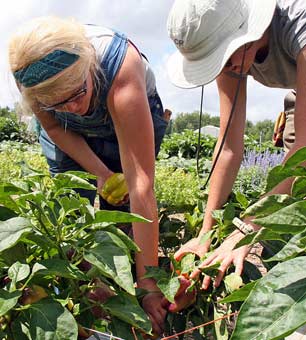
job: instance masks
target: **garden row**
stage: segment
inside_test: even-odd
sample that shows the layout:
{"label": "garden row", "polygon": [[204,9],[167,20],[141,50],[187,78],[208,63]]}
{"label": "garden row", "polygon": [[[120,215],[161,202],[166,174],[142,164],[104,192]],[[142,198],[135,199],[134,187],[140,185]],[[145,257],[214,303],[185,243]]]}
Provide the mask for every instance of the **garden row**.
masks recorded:
{"label": "garden row", "polygon": [[[117,212],[98,211],[74,192],[76,188],[95,189],[87,181],[88,175],[80,173],[61,174],[52,179],[48,175],[46,164],[41,156],[39,147],[4,141],[1,145],[0,230],[0,311],[0,339],[77,339],[80,334],[87,336],[86,329],[91,328],[130,340],[150,333],[151,325],[141,306],[140,300],[145,292],[134,288],[132,272],[133,258],[138,249],[132,240],[117,228],[118,224],[144,220],[141,216]],[[212,286],[206,291],[200,290],[200,282],[194,281],[187,289],[194,299],[194,303],[184,310],[175,314],[169,313],[167,320],[167,335],[199,326],[192,334],[193,339],[213,338],[218,340],[233,339],[279,339],[289,334],[306,322],[306,216],[306,170],[300,164],[306,160],[306,149],[302,149],[289,159],[284,166],[276,166],[268,173],[272,166],[279,162],[282,155],[271,147],[250,144],[232,195],[223,209],[214,212],[216,224],[212,231],[204,235],[203,240],[211,239],[211,250],[216,249],[235,227],[232,222],[235,217],[256,216],[256,222],[264,228],[246,236],[239,244],[262,244],[264,251],[260,256],[268,271],[264,278],[254,264],[247,261],[242,279],[229,270],[222,285],[216,289]],[[207,193],[201,188],[209,171],[212,152],[215,142],[212,138],[202,138],[201,145],[199,177],[196,170],[197,134],[187,131],[179,135],[174,134],[165,138],[157,165],[156,192],[160,210],[160,245],[163,256],[159,270],[148,268],[147,276],[154,277],[167,299],[173,303],[182,281],[199,265],[200,260],[190,253],[178,263],[171,256],[183,243],[196,236],[202,223]],[[275,195],[258,200],[259,196],[290,176],[297,176],[292,187],[292,195]],[[218,270],[218,264],[203,270],[203,274],[207,274],[214,278]],[[200,325],[215,319],[220,320],[204,327]],[[235,317],[219,318],[236,312]],[[170,260],[175,270],[169,270]]]}

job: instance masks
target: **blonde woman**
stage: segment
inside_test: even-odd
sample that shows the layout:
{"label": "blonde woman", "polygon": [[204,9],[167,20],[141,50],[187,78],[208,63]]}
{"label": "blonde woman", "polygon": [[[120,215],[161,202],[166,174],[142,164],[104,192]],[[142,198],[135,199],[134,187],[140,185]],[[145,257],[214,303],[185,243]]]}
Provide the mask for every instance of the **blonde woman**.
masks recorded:
{"label": "blonde woman", "polygon": [[[145,266],[158,266],[158,231],[157,208],[153,189],[155,156],[158,152],[167,124],[163,119],[163,108],[155,86],[155,78],[146,60],[131,41],[125,35],[107,28],[89,25],[82,25],[73,20],[53,17],[42,17],[27,23],[11,38],[9,46],[9,57],[10,67],[25,104],[31,108],[41,125],[40,144],[49,164],[51,175],[69,170],[84,170],[97,176],[97,187],[100,189],[108,178],[115,172],[123,172],[128,186],[131,212],[140,214],[154,222],[146,224],[142,223],[133,224],[134,239],[142,251],[136,257],[137,286],[152,291],[143,299],[143,306],[151,319],[154,332],[161,334],[166,311],[161,304],[162,297],[153,280],[142,278],[145,273]],[[82,193],[93,201],[95,193]],[[102,208],[109,208],[106,202],[102,202]]]}

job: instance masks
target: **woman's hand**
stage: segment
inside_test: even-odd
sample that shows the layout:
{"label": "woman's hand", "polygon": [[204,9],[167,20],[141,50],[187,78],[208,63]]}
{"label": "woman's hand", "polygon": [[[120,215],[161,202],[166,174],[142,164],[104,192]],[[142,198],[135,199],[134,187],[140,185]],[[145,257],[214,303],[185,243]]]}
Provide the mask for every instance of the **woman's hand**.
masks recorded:
{"label": "woman's hand", "polygon": [[[219,286],[223,278],[225,273],[229,266],[233,263],[235,266],[235,273],[241,275],[243,268],[243,263],[245,258],[248,254],[251,248],[250,246],[244,246],[234,249],[235,246],[245,235],[239,231],[234,231],[228,236],[218,248],[214,250],[212,254],[206,259],[202,262],[199,268],[204,268],[212,265],[220,261],[221,265],[219,271],[214,283],[215,288]],[[209,276],[205,276],[202,283],[202,288],[206,290],[209,286],[211,279]],[[197,269],[191,274],[190,278],[197,279],[201,273],[201,269]]]}
{"label": "woman's hand", "polygon": [[101,189],[99,187],[101,185],[99,181],[98,183],[98,191],[99,193],[107,203],[112,205],[115,206],[120,206],[128,202],[129,201],[129,197],[127,184],[123,173],[111,173],[104,182]]}
{"label": "woman's hand", "polygon": [[113,172],[112,171],[108,169],[108,171],[104,173],[97,176],[97,191],[100,192],[102,191],[103,186],[107,179],[113,175],[115,173]]}
{"label": "woman's hand", "polygon": [[142,306],[146,313],[149,317],[151,321],[152,325],[153,334],[156,335],[161,335],[164,331],[164,322],[167,312],[167,304],[165,304],[164,298],[161,292],[152,292],[147,294],[146,294],[144,298],[142,300]]}
{"label": "woman's hand", "polygon": [[189,253],[193,253],[199,256],[200,258],[204,256],[208,251],[210,246],[210,242],[208,241],[201,243],[202,235],[201,235],[196,238],[189,240],[186,244],[182,245],[180,249],[174,254],[174,257],[176,261],[180,261],[185,255]]}

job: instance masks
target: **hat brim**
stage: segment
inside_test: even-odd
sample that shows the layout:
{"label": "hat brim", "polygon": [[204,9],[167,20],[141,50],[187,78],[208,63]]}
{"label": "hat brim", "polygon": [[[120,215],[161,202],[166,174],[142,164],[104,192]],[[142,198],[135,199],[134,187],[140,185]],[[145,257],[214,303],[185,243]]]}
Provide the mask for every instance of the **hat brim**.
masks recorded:
{"label": "hat brim", "polygon": [[233,35],[229,36],[226,40],[222,41],[218,47],[209,55],[203,59],[197,60],[188,60],[178,51],[173,54],[169,59],[167,64],[168,72],[171,82],[175,85],[182,88],[192,88],[204,85],[213,81],[219,74],[222,70],[225,64],[232,54],[240,47],[249,42],[257,40],[261,37],[271,21],[276,7],[276,0],[248,0],[249,14],[248,21]]}

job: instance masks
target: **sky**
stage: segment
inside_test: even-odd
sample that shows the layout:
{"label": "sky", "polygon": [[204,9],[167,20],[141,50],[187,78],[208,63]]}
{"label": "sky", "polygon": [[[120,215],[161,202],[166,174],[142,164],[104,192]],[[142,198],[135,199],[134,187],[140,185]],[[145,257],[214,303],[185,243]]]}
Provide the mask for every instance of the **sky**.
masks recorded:
{"label": "sky", "polygon": [[[9,71],[7,59],[7,49],[9,38],[21,24],[35,17],[49,15],[54,15],[64,17],[73,17],[83,23],[90,23],[113,28],[123,32],[131,39],[148,58],[156,76],[158,91],[162,99],[165,108],[172,110],[174,116],[182,112],[192,112],[200,109],[200,99],[201,89],[181,89],[172,85],[167,74],[166,64],[170,55],[175,52],[175,46],[168,36],[166,26],[167,17],[174,0],[21,0],[6,1],[0,13],[0,50],[2,50],[2,58],[0,58],[0,107],[13,107],[15,102],[19,100],[18,92],[13,79]],[[283,89],[269,89],[259,84],[249,77],[248,86],[247,119],[255,122],[265,119],[275,120],[279,112],[283,110],[283,98],[288,91]],[[216,83],[212,82],[204,88],[204,111],[212,115],[219,115],[219,104]]]}

